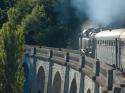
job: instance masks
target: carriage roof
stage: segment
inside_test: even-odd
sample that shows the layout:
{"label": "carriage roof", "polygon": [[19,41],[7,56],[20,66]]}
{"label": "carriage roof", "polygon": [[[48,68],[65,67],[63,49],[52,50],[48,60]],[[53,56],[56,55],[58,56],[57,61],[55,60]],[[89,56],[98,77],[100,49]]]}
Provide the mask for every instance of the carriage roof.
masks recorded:
{"label": "carriage roof", "polygon": [[[108,30],[102,31],[96,34],[95,38],[98,40],[98,39],[101,40],[113,40],[117,38],[120,38],[124,37],[125,39],[124,35],[125,36],[125,29],[116,29],[112,30]],[[124,33],[123,37],[122,35]],[[122,37],[121,37],[121,36],[122,36]]]}

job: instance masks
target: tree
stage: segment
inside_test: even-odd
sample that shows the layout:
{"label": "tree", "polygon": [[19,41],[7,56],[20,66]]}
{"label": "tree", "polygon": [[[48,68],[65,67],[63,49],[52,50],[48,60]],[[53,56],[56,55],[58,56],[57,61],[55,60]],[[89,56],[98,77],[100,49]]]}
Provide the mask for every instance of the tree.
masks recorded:
{"label": "tree", "polygon": [[[67,43],[70,31],[69,30],[68,26],[62,21],[58,21],[53,17],[55,17],[56,13],[55,14],[54,10],[51,10],[52,15],[51,16],[47,13],[49,13],[47,9],[46,11],[44,4],[40,3],[37,3],[35,7],[33,9],[32,13],[29,15],[28,15],[23,24],[24,24],[25,40],[27,45],[28,44],[35,44],[47,46],[52,47],[66,47],[67,45]],[[50,8],[50,5],[47,6]],[[55,19],[55,21],[53,20]]]}
{"label": "tree", "polygon": [[[25,18],[32,10],[33,3],[30,3],[33,1],[26,2],[29,0],[19,0],[15,6],[9,9],[7,13],[8,19],[8,21],[7,22],[3,24],[2,29],[0,31],[0,40],[1,38],[0,45],[0,78],[0,93],[22,93],[23,89],[23,84],[24,78],[23,71],[20,69],[21,65],[21,60],[23,55],[24,45],[24,33],[23,26],[22,22]],[[19,3],[23,5],[19,6]],[[30,8],[28,7],[31,6]]]}
{"label": "tree", "polygon": [[9,9],[9,8],[13,7],[16,2],[16,0],[0,0],[0,29],[4,23],[8,20],[7,12]]}
{"label": "tree", "polygon": [[18,14],[17,10],[13,8],[11,9],[10,9],[8,13],[9,21],[3,25],[3,26],[0,33],[2,34],[3,45],[2,50],[3,50],[5,55],[4,54],[4,58],[2,62],[3,62],[3,70],[1,71],[4,71],[3,75],[2,75],[4,83],[3,81],[2,83],[2,90],[3,92],[1,93],[18,93],[16,92],[21,93],[22,90],[19,90],[22,88],[23,80],[22,71],[20,71],[21,60],[23,52],[23,32],[19,29],[17,29],[16,22],[16,14]]}
{"label": "tree", "polygon": [[74,11],[70,4],[70,0],[69,1],[65,0],[59,1],[61,0],[38,0],[30,16],[28,17],[27,17],[24,23],[25,25],[24,31],[25,33],[25,38],[26,44],[33,44],[46,46],[53,47],[68,47],[73,48],[79,45],[75,42],[78,42],[78,34],[80,30],[81,29],[77,29],[80,28],[80,19],[76,16]]}
{"label": "tree", "polygon": [[5,54],[3,48],[4,48],[3,44],[2,33],[0,33],[0,93],[3,93],[3,89],[4,85],[3,86],[4,82],[4,64]]}
{"label": "tree", "polygon": [[0,7],[0,29],[5,21],[6,23],[7,18],[6,11],[1,9]]}

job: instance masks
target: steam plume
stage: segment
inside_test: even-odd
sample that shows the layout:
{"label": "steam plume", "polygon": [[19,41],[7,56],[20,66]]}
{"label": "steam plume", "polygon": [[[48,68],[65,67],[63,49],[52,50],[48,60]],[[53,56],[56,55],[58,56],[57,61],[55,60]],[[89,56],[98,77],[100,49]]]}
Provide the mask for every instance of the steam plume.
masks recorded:
{"label": "steam plume", "polygon": [[113,23],[121,22],[122,25],[123,21],[125,21],[125,0],[70,0],[72,1],[72,5],[75,9],[76,8],[77,11],[82,13],[86,13],[89,18],[89,20],[91,20],[99,24],[104,25],[111,25]]}

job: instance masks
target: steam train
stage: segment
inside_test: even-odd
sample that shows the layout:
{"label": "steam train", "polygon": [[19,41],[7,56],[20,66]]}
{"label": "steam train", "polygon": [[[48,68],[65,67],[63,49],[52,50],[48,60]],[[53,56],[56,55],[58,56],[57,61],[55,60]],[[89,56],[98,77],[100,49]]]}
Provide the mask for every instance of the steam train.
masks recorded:
{"label": "steam train", "polygon": [[85,55],[90,56],[92,57],[100,60],[100,62],[103,62],[112,66],[114,66],[125,72],[125,29],[121,29],[107,30],[100,30],[99,28],[93,29],[95,28],[90,28],[92,29],[85,30],[82,32],[79,38],[79,47],[81,51],[85,53]]}

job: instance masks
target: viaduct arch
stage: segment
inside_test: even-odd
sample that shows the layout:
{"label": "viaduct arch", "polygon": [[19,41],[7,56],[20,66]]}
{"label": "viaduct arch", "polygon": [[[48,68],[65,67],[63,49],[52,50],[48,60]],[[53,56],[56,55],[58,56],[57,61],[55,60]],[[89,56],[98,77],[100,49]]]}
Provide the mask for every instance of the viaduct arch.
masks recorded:
{"label": "viaduct arch", "polygon": [[91,90],[89,89],[88,88],[87,93],[91,93]]}
{"label": "viaduct arch", "polygon": [[77,86],[76,81],[77,80],[73,79],[70,87],[70,92],[68,93],[77,93]]}
{"label": "viaduct arch", "polygon": [[53,83],[52,92],[53,93],[61,93],[61,77],[59,72],[56,72]]}
{"label": "viaduct arch", "polygon": [[43,67],[41,66],[38,71],[37,79],[36,84],[37,82],[37,88],[38,88],[36,93],[44,93],[45,81],[45,72]]}

